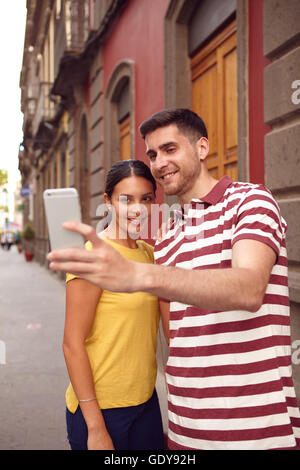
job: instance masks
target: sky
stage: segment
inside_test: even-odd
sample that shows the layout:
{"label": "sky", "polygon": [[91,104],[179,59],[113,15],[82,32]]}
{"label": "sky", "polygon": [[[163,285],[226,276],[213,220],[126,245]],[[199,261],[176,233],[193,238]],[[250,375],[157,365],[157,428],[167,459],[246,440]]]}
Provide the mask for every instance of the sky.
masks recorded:
{"label": "sky", "polygon": [[9,177],[8,191],[11,193],[15,188],[17,180],[20,180],[20,174],[18,170],[18,152],[19,146],[22,141],[22,133],[23,115],[20,108],[20,97],[21,95],[19,86],[20,74],[22,64],[26,15],[26,0],[5,0],[1,2],[0,27],[0,49],[1,65],[0,88],[0,104],[1,108],[0,115],[0,169],[8,169]]}

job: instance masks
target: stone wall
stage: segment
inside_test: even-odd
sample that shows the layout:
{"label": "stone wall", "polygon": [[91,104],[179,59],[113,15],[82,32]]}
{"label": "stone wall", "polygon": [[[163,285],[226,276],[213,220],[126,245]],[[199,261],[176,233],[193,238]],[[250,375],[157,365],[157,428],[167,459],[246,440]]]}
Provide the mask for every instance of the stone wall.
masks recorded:
{"label": "stone wall", "polygon": [[295,87],[300,87],[300,0],[264,0],[264,55],[271,62],[265,67],[264,86],[264,112],[265,122],[271,126],[271,131],[265,136],[265,184],[272,192],[279,204],[283,216],[288,224],[287,244],[289,263],[289,282],[291,306],[292,341],[294,378],[298,399],[300,401],[300,363],[300,356],[297,352],[300,342],[300,198],[300,94]]}

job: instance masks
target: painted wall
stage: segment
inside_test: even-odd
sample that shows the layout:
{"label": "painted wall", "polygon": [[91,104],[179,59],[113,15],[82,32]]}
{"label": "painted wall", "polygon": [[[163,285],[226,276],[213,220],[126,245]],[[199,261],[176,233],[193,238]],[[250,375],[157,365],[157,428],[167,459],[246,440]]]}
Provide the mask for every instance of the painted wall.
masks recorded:
{"label": "painted wall", "polygon": [[135,67],[135,143],[136,153],[135,157],[148,163],[145,154],[145,144],[138,132],[138,127],[141,122],[155,112],[164,107],[164,19],[169,0],[131,0],[125,8],[103,48],[103,87],[104,93],[114,67],[123,59],[130,59],[134,61]]}

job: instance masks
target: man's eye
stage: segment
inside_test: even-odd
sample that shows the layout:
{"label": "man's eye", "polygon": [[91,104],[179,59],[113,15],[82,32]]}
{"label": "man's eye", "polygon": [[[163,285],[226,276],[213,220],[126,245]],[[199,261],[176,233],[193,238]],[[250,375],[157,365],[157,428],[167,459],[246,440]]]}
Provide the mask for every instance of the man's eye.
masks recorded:
{"label": "man's eye", "polygon": [[176,150],[175,147],[170,147],[167,149],[167,153],[172,153]]}

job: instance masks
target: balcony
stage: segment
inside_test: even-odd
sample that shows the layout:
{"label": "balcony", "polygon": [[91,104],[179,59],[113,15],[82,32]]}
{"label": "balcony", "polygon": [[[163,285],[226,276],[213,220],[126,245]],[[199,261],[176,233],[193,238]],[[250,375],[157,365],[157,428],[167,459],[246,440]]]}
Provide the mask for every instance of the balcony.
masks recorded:
{"label": "balcony", "polygon": [[50,99],[50,94],[52,83],[41,82],[40,86],[39,93],[36,105],[35,114],[32,123],[32,128],[33,136],[36,136],[38,130],[41,122],[50,120],[54,118],[55,108],[55,104]]}
{"label": "balcony", "polygon": [[32,168],[32,163],[30,159],[29,155],[23,144],[20,144],[18,156],[18,162],[19,160],[18,169],[20,170],[22,177],[22,181],[25,181],[30,173]]}
{"label": "balcony", "polygon": [[60,15],[56,20],[55,25],[55,53],[54,76],[57,77],[59,70],[61,60],[65,55],[76,56],[84,51],[85,45],[90,33],[90,4],[89,0],[65,0],[62,4]]}
{"label": "balcony", "polygon": [[24,121],[23,128],[26,129],[28,125],[29,127],[35,115],[36,109],[36,99],[30,98],[25,101],[25,104],[23,108]]}
{"label": "balcony", "polygon": [[54,136],[56,131],[56,124],[52,122],[55,117],[56,109],[56,103],[52,100],[50,98],[52,83],[48,83],[42,82],[40,85],[35,114],[32,123],[32,133],[34,141],[33,144],[33,148],[36,149],[41,148],[45,150],[49,147]]}
{"label": "balcony", "polygon": [[[108,34],[112,26],[120,15],[128,0],[116,0],[110,1],[101,18],[98,23],[90,17],[91,13],[89,0],[64,0],[61,14],[59,20],[55,25],[55,65],[54,84],[52,90],[52,95],[58,95],[67,99],[71,94],[72,87],[77,84],[83,83],[93,59],[99,50],[99,48]],[[92,28],[90,24],[97,24],[97,31]],[[101,11],[99,10],[96,15],[102,15]]]}

